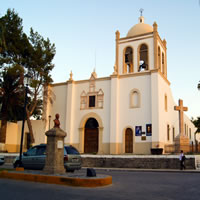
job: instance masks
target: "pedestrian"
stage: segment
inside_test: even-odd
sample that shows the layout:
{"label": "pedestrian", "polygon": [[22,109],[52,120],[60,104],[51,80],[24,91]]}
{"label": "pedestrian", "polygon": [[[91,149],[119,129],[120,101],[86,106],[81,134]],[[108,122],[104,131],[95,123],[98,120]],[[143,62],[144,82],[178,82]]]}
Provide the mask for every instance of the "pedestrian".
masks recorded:
{"label": "pedestrian", "polygon": [[179,158],[180,162],[180,170],[186,169],[185,168],[185,160],[186,158],[183,152],[183,150],[181,150],[181,153]]}

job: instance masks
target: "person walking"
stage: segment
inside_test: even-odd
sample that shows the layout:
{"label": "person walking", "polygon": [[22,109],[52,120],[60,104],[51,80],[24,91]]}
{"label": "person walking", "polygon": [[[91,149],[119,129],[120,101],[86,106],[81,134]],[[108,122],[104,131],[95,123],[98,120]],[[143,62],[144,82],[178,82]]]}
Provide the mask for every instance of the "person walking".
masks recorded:
{"label": "person walking", "polygon": [[180,162],[180,170],[186,169],[185,168],[185,160],[186,158],[183,152],[183,150],[181,150],[181,153],[179,158]]}

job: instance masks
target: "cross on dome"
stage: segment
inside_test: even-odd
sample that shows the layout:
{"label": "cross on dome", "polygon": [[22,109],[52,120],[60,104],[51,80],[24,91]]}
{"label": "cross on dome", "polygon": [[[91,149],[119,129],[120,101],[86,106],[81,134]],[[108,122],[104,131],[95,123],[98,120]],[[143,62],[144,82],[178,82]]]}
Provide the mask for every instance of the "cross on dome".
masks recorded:
{"label": "cross on dome", "polygon": [[140,11],[141,15],[140,14],[141,18],[143,15],[142,14],[144,10],[142,7],[139,11]]}

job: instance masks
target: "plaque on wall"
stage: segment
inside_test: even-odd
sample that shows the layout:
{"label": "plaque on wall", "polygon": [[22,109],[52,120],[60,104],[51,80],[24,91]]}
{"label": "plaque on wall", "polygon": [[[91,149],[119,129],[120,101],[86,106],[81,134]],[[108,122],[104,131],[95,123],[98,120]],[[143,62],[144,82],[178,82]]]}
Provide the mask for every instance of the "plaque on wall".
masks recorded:
{"label": "plaque on wall", "polygon": [[146,124],[146,135],[148,136],[152,136],[152,124]]}
{"label": "plaque on wall", "polygon": [[135,126],[135,136],[141,136],[142,134],[142,126]]}
{"label": "plaque on wall", "polygon": [[58,149],[62,149],[63,147],[63,141],[62,140],[58,140],[57,143],[57,147]]}
{"label": "plaque on wall", "polygon": [[143,140],[146,140],[146,136],[142,136],[141,139],[141,140],[145,141]]}

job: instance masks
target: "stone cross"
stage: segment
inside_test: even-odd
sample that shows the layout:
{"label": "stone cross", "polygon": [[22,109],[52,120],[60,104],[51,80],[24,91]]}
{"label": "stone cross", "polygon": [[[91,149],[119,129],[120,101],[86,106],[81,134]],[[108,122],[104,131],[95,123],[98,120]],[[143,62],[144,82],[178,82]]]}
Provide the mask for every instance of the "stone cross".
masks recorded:
{"label": "stone cross", "polygon": [[179,111],[179,123],[180,135],[183,136],[184,134],[184,114],[183,116],[184,112],[183,114],[184,111],[188,111],[188,108],[187,107],[183,107],[183,100],[179,99],[179,106],[174,106],[174,109],[178,111]]}

